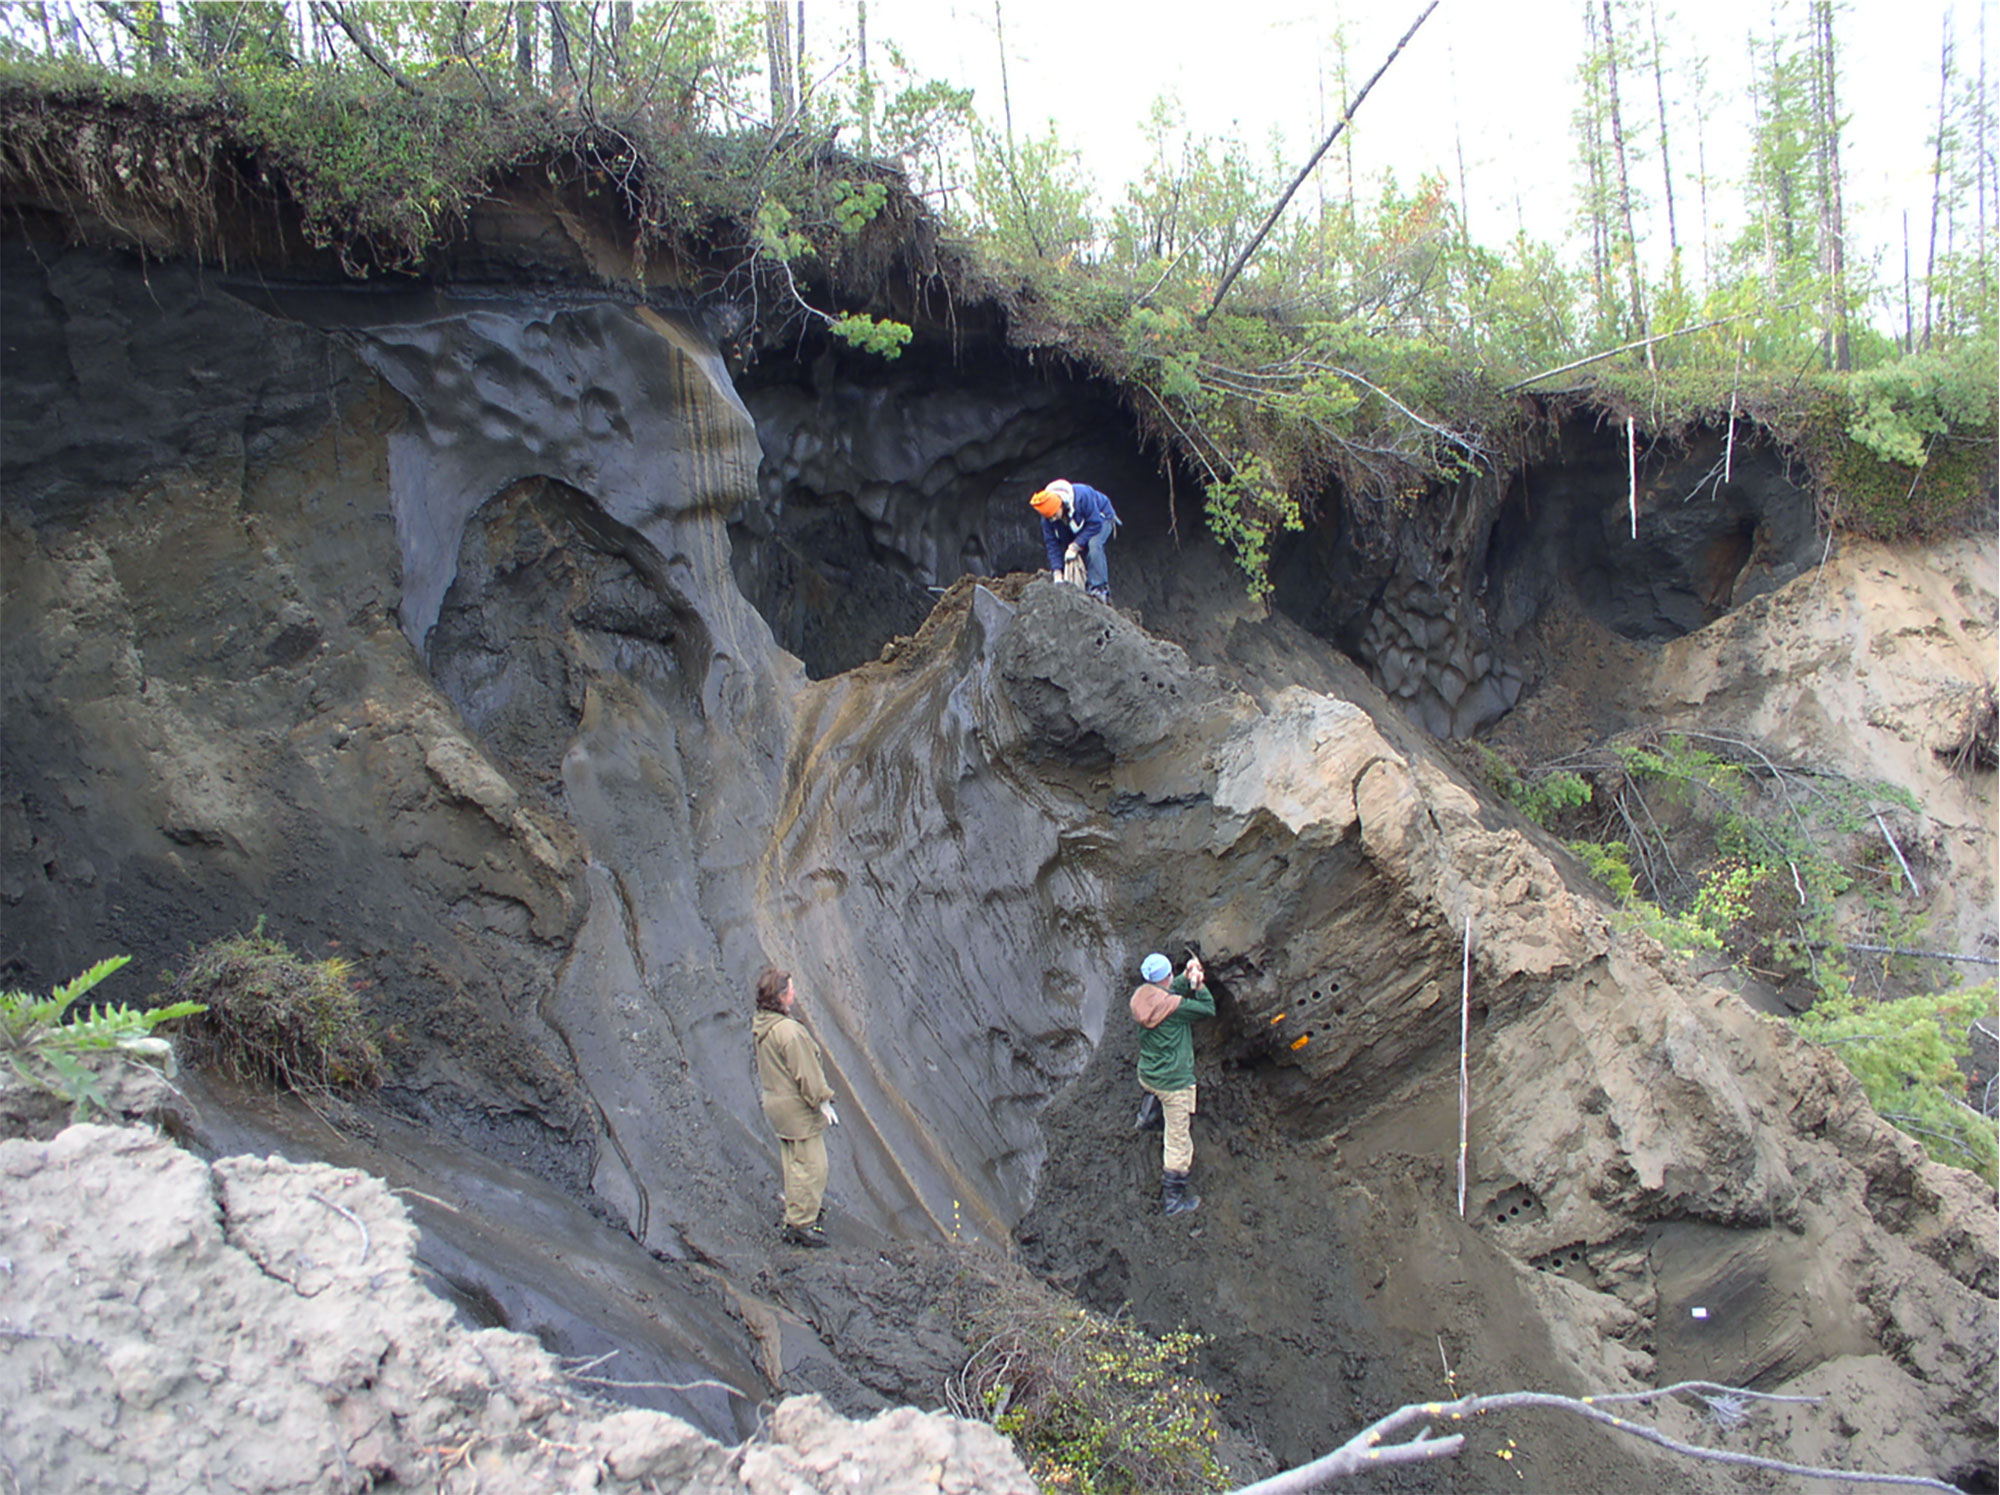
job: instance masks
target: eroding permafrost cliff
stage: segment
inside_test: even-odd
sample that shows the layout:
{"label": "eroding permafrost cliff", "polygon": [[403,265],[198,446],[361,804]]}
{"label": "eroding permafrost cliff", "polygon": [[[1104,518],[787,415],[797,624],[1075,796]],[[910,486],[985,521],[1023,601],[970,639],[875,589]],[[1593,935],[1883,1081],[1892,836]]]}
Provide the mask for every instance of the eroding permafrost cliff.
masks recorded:
{"label": "eroding permafrost cliff", "polygon": [[[1995,1404],[1993,1191],[1931,1163],[1877,1118],[1835,1063],[1614,929],[1575,871],[1467,783],[1354,671],[1217,580],[1215,549],[1131,526],[1117,574],[1165,577],[1206,629],[1185,648],[1070,589],[1020,576],[957,579],[921,632],[863,667],[811,682],[737,584],[729,522],[757,505],[758,431],[693,318],[592,293],[394,298],[322,289],[278,317],[269,286],[54,246],[6,246],[5,523],[3,896],[8,962],[37,988],[126,949],[142,986],[200,939],[269,921],[298,946],[357,962],[393,1068],[383,1104],[437,1148],[546,1179],[613,1218],[673,1271],[713,1271],[752,1313],[786,1303],[839,1360],[843,1315],[775,1245],[775,1161],[747,1056],[747,990],[766,959],[794,970],[843,1102],[829,1202],[836,1246],[865,1267],[891,1242],[1028,1229],[1048,1274],[1157,1328],[1182,1317],[1214,1339],[1201,1369],[1283,1457],[1316,1453],[1364,1413],[1435,1392],[1439,1350],[1486,1388],[1633,1389],[1686,1373],[1780,1388],[1838,1380],[1867,1440],[1829,1443],[1838,1463],[1872,1465],[1894,1422],[1901,1466],[1991,1478]],[[1200,946],[1223,999],[1201,1057],[1200,1212],[1190,1228],[1161,1228],[1154,1139],[1130,1132],[1129,975],[1147,949]],[[967,476],[909,503],[999,557],[1028,535],[1015,477],[1048,461],[1048,432],[1000,391],[979,439],[924,466]],[[1451,1187],[1467,925],[1473,990],[1467,1212]],[[284,1228],[333,1232],[307,1254],[338,1263],[353,1221],[308,1196]],[[240,1317],[220,1323],[203,1363],[232,1364]],[[17,1341],[28,1354],[95,1353],[61,1338]],[[1637,1487],[1631,1463],[1572,1488]]]}

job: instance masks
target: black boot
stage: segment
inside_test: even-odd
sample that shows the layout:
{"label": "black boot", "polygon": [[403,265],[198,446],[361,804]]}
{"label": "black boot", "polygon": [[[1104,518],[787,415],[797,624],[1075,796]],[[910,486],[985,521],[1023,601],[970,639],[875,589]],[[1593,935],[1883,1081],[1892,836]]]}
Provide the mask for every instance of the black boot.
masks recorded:
{"label": "black boot", "polygon": [[1183,1171],[1164,1170],[1162,1176],[1162,1211],[1169,1216],[1192,1212],[1199,1207],[1200,1198],[1189,1189],[1189,1172]]}
{"label": "black boot", "polygon": [[829,1243],[820,1222],[816,1221],[804,1226],[785,1225],[781,1233],[782,1240],[789,1245],[805,1248],[825,1248]]}
{"label": "black boot", "polygon": [[1143,1099],[1135,1120],[1133,1130],[1148,1130],[1159,1131],[1164,1129],[1164,1114],[1159,1096],[1147,1091]]}

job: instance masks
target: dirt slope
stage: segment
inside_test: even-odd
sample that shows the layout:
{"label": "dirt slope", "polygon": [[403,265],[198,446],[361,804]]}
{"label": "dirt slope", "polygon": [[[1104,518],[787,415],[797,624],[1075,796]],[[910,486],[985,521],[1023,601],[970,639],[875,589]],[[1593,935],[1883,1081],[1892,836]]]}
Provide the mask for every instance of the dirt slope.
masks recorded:
{"label": "dirt slope", "polygon": [[14,1489],[48,1491],[600,1490],[782,1495],[803,1491],[1034,1492],[1009,1446],[987,1426],[905,1408],[852,1424],[809,1396],[777,1404],[764,1435],[728,1449],[667,1414],[614,1406],[524,1334],[463,1328],[413,1271],[414,1227],[382,1181],[354,1171],[237,1156],[210,1167],[147,1130],[76,1126],[49,1142],[0,1142],[0,1257],[8,1283],[0,1357],[0,1452]]}

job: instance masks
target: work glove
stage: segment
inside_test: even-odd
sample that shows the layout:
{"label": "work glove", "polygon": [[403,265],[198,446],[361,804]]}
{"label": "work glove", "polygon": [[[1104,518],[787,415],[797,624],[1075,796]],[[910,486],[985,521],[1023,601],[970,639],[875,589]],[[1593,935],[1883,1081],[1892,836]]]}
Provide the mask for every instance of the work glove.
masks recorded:
{"label": "work glove", "polygon": [[820,1113],[829,1126],[835,1126],[839,1124],[839,1118],[832,1099],[822,1102],[819,1108]]}
{"label": "work glove", "polygon": [[1075,543],[1071,543],[1065,551],[1065,561],[1072,561],[1081,558],[1081,550],[1079,545]]}
{"label": "work glove", "polygon": [[1057,569],[1051,572],[1053,582],[1057,584],[1063,584],[1066,580],[1065,570]]}

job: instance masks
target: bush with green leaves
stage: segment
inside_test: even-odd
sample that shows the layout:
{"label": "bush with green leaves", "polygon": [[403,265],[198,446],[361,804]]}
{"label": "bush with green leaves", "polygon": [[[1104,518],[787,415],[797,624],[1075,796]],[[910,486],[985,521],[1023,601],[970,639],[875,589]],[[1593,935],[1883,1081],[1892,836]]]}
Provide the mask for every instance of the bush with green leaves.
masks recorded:
{"label": "bush with green leaves", "polygon": [[1971,1024],[2000,1017],[2000,988],[1988,982],[1982,986],[1889,1001],[1873,1001],[1858,994],[1824,999],[1793,1021],[1800,1034],[1831,1047],[1859,1081],[1880,1116],[1922,1141],[1933,1159],[1977,1172],[1990,1184],[2000,1182],[2000,1136],[1995,1120],[1968,1102],[1963,1062],[1971,1052]]}
{"label": "bush with green leaves", "polygon": [[1128,1321],[1091,1312],[1030,1281],[1006,1286],[988,1285],[988,1295],[970,1315],[965,1332],[973,1353],[950,1389],[954,1412],[986,1419],[1008,1437],[1040,1487],[1097,1495],[1149,1492],[1172,1495],[1228,1489],[1232,1482],[1214,1454],[1220,1432],[1215,1395],[1189,1369],[1204,1339],[1183,1329],[1154,1338]]}
{"label": "bush with green leaves", "polygon": [[129,963],[129,955],[104,959],[45,998],[21,991],[0,991],[0,1045],[12,1070],[29,1085],[69,1100],[74,1120],[110,1110],[99,1071],[87,1062],[89,1056],[111,1054],[161,1067],[170,1078],[176,1071],[173,1046],[154,1032],[163,1024],[203,1013],[202,1004],[182,1001],[145,1011],[116,1004],[82,1012],[71,1012],[97,985]]}
{"label": "bush with green leaves", "polygon": [[188,1030],[190,1061],[219,1069],[239,1080],[254,1080],[296,1091],[324,1091],[338,1085],[371,1087],[381,1083],[383,1058],[361,1011],[350,964],[339,957],[313,961],[297,955],[283,941],[265,935],[262,917],[250,933],[215,940],[195,951],[188,965],[174,978],[174,995],[203,1003],[204,1011]]}
{"label": "bush with green leaves", "polygon": [[1544,768],[1525,774],[1494,749],[1474,743],[1481,770],[1491,785],[1536,825],[1548,830],[1565,811],[1581,808],[1591,803],[1593,794],[1590,783],[1581,775],[1568,769]]}

